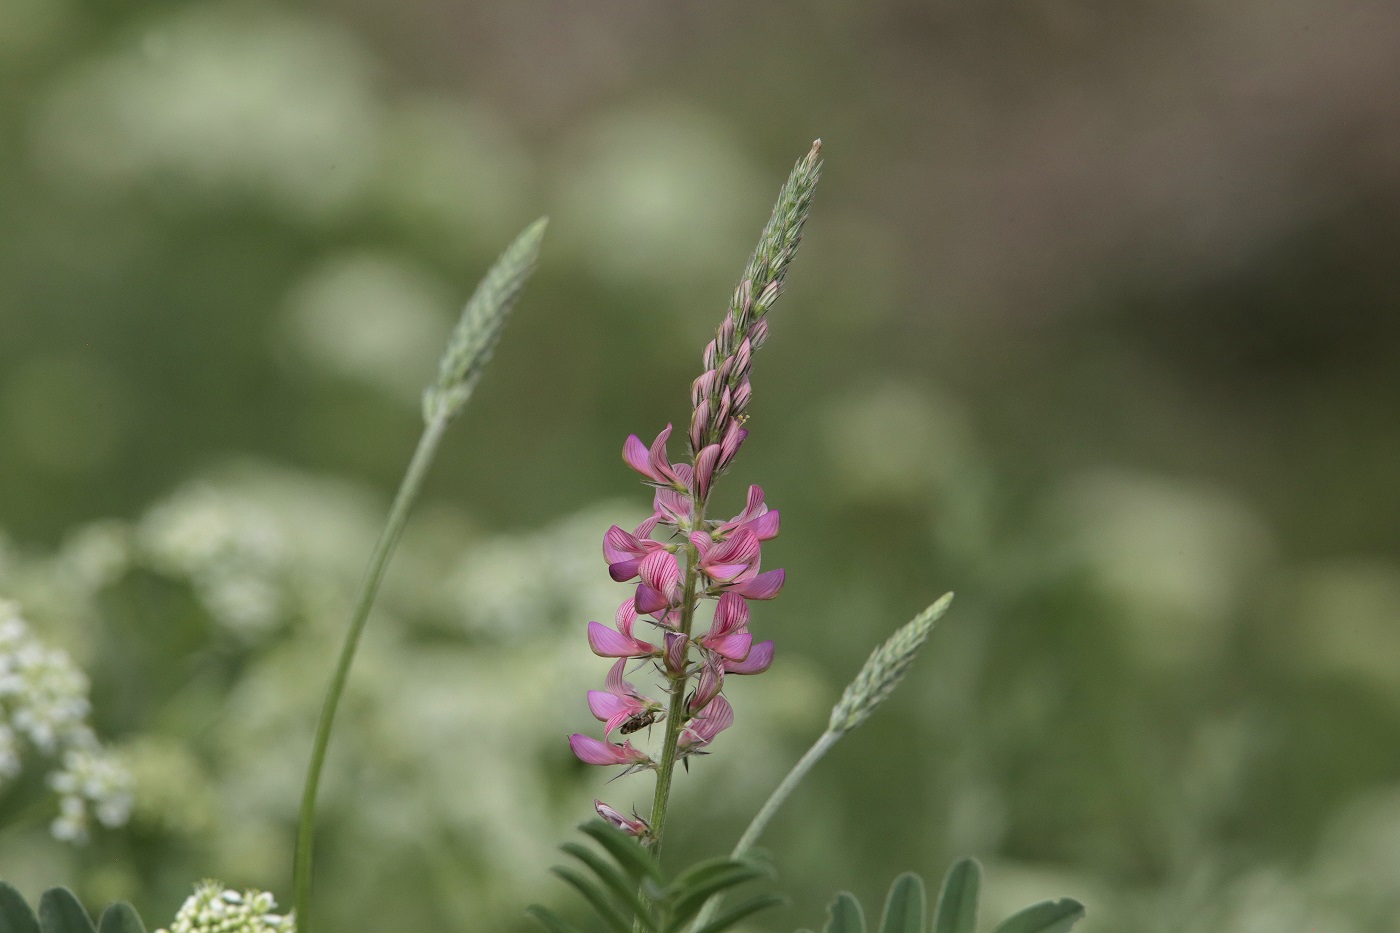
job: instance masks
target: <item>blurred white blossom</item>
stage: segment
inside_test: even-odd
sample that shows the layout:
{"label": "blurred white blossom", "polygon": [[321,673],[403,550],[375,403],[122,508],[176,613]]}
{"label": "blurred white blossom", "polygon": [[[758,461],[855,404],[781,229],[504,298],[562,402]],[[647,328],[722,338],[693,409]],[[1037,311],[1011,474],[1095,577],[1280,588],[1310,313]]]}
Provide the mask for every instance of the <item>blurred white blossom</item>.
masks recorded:
{"label": "blurred white blossom", "polygon": [[229,889],[214,881],[205,881],[196,887],[196,891],[183,903],[170,927],[157,930],[156,933],[295,933],[294,918],[275,913],[276,903],[272,895],[266,891],[248,890],[242,893]]}
{"label": "blurred white blossom", "polygon": [[57,759],[59,767],[47,776],[47,784],[59,797],[59,815],[51,824],[52,835],[63,841],[85,841],[93,818],[109,828],[125,824],[130,814],[133,781],[123,764],[98,741],[85,720],[90,710],[87,679],[64,651],[49,647],[33,637],[13,602],[0,601],[0,780],[12,778],[21,772],[26,744],[43,758]]}

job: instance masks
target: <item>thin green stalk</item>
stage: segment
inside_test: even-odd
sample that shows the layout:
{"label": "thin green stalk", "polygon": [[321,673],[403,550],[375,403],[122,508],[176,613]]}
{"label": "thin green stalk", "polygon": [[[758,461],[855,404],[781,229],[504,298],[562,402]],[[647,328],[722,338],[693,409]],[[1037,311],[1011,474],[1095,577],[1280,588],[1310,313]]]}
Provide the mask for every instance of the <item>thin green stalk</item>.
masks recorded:
{"label": "thin green stalk", "polygon": [[[685,715],[685,689],[689,679],[682,673],[671,678],[670,694],[662,756],[658,771],[650,822],[652,839],[650,848],[653,858],[659,861],[661,852],[664,826],[677,753],[678,742]],[[698,602],[699,554],[695,546],[686,543],[687,563],[680,631],[689,639]],[[702,501],[696,504],[694,527],[703,528],[706,502]]]}
{"label": "thin green stalk", "polygon": [[385,527],[377,543],[357,597],[347,634],[328,688],[318,722],[300,810],[294,872],[294,903],[299,933],[308,933],[310,926],[309,902],[316,798],[336,712],[360,640],[383,577],[451,416],[444,414],[428,420],[395,498]]}

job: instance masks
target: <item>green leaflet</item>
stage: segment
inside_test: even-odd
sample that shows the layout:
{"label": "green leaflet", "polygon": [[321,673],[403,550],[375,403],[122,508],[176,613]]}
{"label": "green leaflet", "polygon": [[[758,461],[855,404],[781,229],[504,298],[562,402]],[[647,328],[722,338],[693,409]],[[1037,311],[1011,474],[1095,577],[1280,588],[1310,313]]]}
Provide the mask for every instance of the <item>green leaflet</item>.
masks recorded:
{"label": "green leaflet", "polygon": [[0,933],[39,933],[38,922],[33,912],[21,894],[13,886],[0,881]]}
{"label": "green leaflet", "polygon": [[938,900],[933,922],[932,933],[975,933],[980,890],[981,868],[978,862],[969,858],[963,858],[954,863],[945,876]]}
{"label": "green leaflet", "polygon": [[857,899],[848,892],[839,892],[828,909],[829,919],[822,933],[865,933],[866,927],[863,911]]}
{"label": "green leaflet", "polygon": [[[930,933],[976,933],[982,867],[974,860],[965,857],[954,863],[945,876],[935,909]],[[905,873],[896,878],[887,896],[879,933],[923,933],[926,902],[924,884],[919,874]],[[1015,914],[996,927],[994,933],[1067,933],[1085,914],[1085,907],[1073,898],[1067,897],[1035,904]],[[828,909],[829,919],[822,933],[865,933],[865,923],[860,903],[850,893],[840,892]]]}
{"label": "green leaflet", "polygon": [[926,913],[926,896],[924,884],[920,876],[909,871],[897,877],[891,887],[887,897],[880,927],[880,933],[923,933],[924,918]]}
{"label": "green leaflet", "polygon": [[124,903],[116,903],[111,905],[102,913],[98,926],[98,933],[146,933],[145,928],[138,914],[131,905]]}
{"label": "green leaflet", "polygon": [[95,929],[89,916],[74,894],[66,888],[56,887],[43,892],[39,906],[39,922],[42,933],[95,933]]}
{"label": "green leaflet", "polygon": [[1085,915],[1085,907],[1073,898],[1062,898],[1054,901],[1044,901],[1028,907],[1009,918],[997,927],[995,933],[1065,933],[1080,919]]}
{"label": "green leaflet", "polygon": [[[770,867],[756,859],[715,858],[700,862],[667,882],[649,853],[638,842],[603,821],[592,821],[579,828],[597,844],[597,848],[573,842],[564,844],[563,851],[577,861],[578,865],[556,867],[553,872],[578,892],[611,933],[679,933],[688,926],[711,896],[755,880],[773,875]],[[723,915],[705,923],[695,933],[721,933],[754,913],[781,902],[775,895],[760,895],[740,902]],[[579,929],[546,908],[536,905],[527,912],[552,933],[579,933]]]}

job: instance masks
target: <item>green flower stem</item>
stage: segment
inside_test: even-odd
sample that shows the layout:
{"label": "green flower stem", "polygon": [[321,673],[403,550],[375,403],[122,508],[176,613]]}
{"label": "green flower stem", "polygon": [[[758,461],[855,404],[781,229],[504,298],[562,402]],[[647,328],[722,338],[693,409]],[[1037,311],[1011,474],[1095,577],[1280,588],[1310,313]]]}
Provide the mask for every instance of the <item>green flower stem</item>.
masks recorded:
{"label": "green flower stem", "polygon": [[387,567],[404,529],[409,514],[450,419],[450,414],[443,412],[428,420],[395,498],[385,527],[377,543],[359,592],[346,636],[328,688],[318,722],[300,810],[294,869],[294,907],[299,933],[310,933],[310,894],[316,797],[338,704],[343,693],[358,645]]}
{"label": "green flower stem", "polygon": [[[689,679],[683,672],[671,678],[670,697],[661,763],[658,767],[652,812],[650,821],[652,840],[650,847],[653,859],[660,860],[664,826],[677,753],[678,742],[685,716],[685,690]],[[688,639],[691,633],[695,611],[698,603],[699,555],[698,549],[688,543],[684,546],[687,559],[686,573],[680,630]],[[706,503],[702,500],[696,504],[694,528],[703,528]]]}

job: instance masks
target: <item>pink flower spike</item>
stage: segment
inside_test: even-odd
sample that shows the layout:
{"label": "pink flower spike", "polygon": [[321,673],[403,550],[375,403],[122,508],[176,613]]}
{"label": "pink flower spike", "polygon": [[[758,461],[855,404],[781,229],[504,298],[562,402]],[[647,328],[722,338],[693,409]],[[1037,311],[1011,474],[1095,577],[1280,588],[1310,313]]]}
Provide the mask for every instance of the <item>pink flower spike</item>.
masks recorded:
{"label": "pink flower spike", "polygon": [[603,741],[578,733],[569,736],[570,748],[579,759],[588,764],[604,766],[617,765],[644,765],[652,763],[650,758],[632,746],[630,741],[625,741],[620,745]]}
{"label": "pink flower spike", "polygon": [[595,621],[589,621],[587,632],[589,646],[594,653],[602,657],[630,658],[649,657],[657,653],[656,646],[631,636],[629,628],[629,633],[620,633]]}
{"label": "pink flower spike", "polygon": [[625,817],[623,814],[599,800],[595,799],[595,809],[600,817],[623,832],[635,837],[646,837],[650,831],[650,827],[647,821],[634,813],[632,818]]}
{"label": "pink flower spike", "polygon": [[771,599],[777,596],[785,582],[785,570],[778,569],[760,574],[734,588],[735,592],[748,599],[763,600]]}
{"label": "pink flower spike", "polygon": [[745,659],[741,661],[725,661],[723,665],[726,672],[732,674],[745,675],[762,673],[770,667],[774,658],[774,642],[770,640],[753,645]]}

